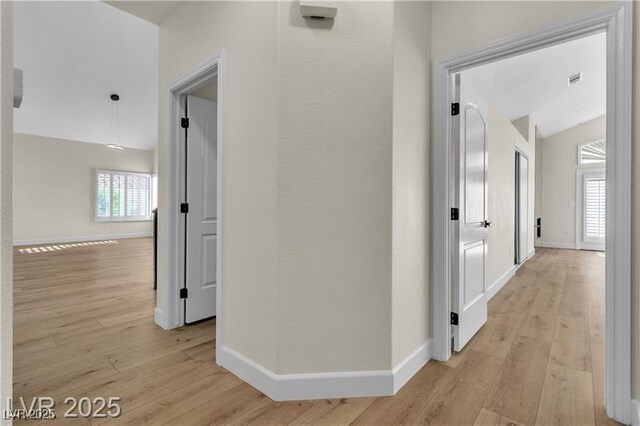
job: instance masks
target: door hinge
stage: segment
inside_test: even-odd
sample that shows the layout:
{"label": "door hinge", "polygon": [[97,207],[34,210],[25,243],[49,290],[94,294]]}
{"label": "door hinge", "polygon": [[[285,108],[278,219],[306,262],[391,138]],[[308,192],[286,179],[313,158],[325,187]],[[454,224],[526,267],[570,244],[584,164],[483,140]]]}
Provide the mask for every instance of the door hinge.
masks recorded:
{"label": "door hinge", "polygon": [[181,118],[181,127],[186,129],[189,128],[189,118],[183,117],[185,118]]}
{"label": "door hinge", "polygon": [[456,207],[452,208],[451,209],[451,220],[455,221],[459,220],[459,208],[454,208]]}
{"label": "door hinge", "polygon": [[460,111],[460,104],[457,102],[451,104],[451,114],[452,116],[456,116],[459,115]]}
{"label": "door hinge", "polygon": [[451,325],[458,325],[458,314],[454,312],[451,312]]}
{"label": "door hinge", "polygon": [[184,299],[188,298],[188,289],[186,288],[181,288],[179,294],[180,299]]}
{"label": "door hinge", "polygon": [[186,214],[189,212],[189,204],[187,203],[181,203],[180,208],[180,212]]}

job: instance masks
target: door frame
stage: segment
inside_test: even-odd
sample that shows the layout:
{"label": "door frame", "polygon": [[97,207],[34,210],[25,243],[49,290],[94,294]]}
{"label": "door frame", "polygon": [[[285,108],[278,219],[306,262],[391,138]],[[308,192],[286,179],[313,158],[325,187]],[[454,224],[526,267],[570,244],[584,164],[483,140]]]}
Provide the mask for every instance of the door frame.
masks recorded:
{"label": "door frame", "polygon": [[[223,265],[222,261],[223,247],[223,211],[224,199],[223,188],[225,153],[224,149],[223,114],[225,102],[225,71],[224,51],[197,65],[175,80],[166,90],[167,100],[166,149],[161,160],[166,167],[164,171],[165,177],[159,185],[167,196],[159,200],[161,205],[160,214],[167,214],[166,226],[160,229],[160,239],[167,253],[159,259],[164,263],[158,265],[160,275],[158,285],[158,300],[155,312],[155,323],[166,329],[171,329],[184,325],[184,304],[179,296],[179,290],[183,287],[185,258],[184,253],[185,217],[180,211],[180,204],[184,198],[184,150],[180,148],[185,144],[185,133],[180,125],[181,118],[185,116],[185,105],[182,101],[197,88],[217,76],[218,82],[217,123],[217,202],[216,282],[216,359],[219,359],[218,352],[222,346],[222,276]],[[166,236],[162,242],[162,233]]]}
{"label": "door frame", "polygon": [[575,224],[575,247],[579,250],[601,250],[600,243],[583,241],[584,233],[584,216],[585,212],[584,205],[584,179],[590,175],[596,174],[600,175],[604,174],[606,180],[606,170],[604,166],[597,167],[590,167],[576,168],[576,206],[575,211],[576,215]]}
{"label": "door frame", "polygon": [[[528,249],[525,254],[525,258],[521,264],[517,261],[520,254],[519,251],[519,234],[520,229],[516,229],[515,236],[517,244],[514,245],[514,250],[516,254],[514,265],[521,265],[528,260],[529,253]],[[527,227],[526,231],[528,237],[529,225],[528,221],[529,219],[529,212],[530,206],[529,200],[530,188],[529,169],[527,172],[527,192],[526,196],[527,212]],[[526,158],[527,162],[527,167],[530,167],[530,159],[528,155],[521,149],[516,146],[514,152],[522,157]],[[515,205],[515,209],[516,213],[521,213],[520,210],[519,200],[516,196]],[[520,190],[519,185],[520,174],[518,168],[516,176],[516,183],[518,187],[518,191]],[[520,217],[517,217],[516,220],[517,228],[521,227],[520,226]]]}
{"label": "door frame", "polygon": [[451,74],[470,68],[601,32],[607,32],[607,128],[608,154],[606,160],[607,183],[606,260],[606,327],[605,406],[608,416],[628,425],[631,418],[631,230],[631,147],[632,101],[632,2],[620,2],[573,18],[567,21],[532,32],[516,35],[450,58],[433,60],[433,129],[432,186],[433,207],[432,216],[432,277],[433,287],[432,320],[433,327],[432,358],[447,361],[451,353],[450,307],[451,303],[450,213],[451,201],[451,142],[450,135]]}

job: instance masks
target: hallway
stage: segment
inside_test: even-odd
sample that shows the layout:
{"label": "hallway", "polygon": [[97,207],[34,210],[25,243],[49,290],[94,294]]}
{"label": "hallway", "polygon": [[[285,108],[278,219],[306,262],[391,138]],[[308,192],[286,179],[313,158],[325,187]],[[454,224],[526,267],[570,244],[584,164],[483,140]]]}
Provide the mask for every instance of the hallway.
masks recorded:
{"label": "hallway", "polygon": [[[517,275],[489,302],[489,321],[464,350],[445,363],[430,361],[393,397],[287,402],[274,402],[213,363],[215,320],[166,332],[153,324],[154,295],[151,270],[152,247],[149,238],[101,242],[27,252],[23,247],[15,249],[14,397],[54,396],[59,417],[64,413],[63,397],[121,396],[122,417],[111,419],[92,419],[90,424],[107,423],[240,424],[406,424],[493,425],[513,423],[579,425],[608,424],[603,407],[604,335],[604,256],[596,252],[542,249],[518,271]],[[88,424],[87,420],[75,418],[74,422]]]}

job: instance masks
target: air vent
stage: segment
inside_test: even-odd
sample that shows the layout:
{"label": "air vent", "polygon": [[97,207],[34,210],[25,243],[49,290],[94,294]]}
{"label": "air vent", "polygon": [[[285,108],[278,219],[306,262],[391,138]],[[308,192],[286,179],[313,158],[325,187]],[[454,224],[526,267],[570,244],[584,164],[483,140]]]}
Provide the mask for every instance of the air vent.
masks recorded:
{"label": "air vent", "polygon": [[567,82],[568,86],[570,86],[576,84],[581,81],[583,77],[583,73],[581,72],[576,74],[575,74],[567,78]]}

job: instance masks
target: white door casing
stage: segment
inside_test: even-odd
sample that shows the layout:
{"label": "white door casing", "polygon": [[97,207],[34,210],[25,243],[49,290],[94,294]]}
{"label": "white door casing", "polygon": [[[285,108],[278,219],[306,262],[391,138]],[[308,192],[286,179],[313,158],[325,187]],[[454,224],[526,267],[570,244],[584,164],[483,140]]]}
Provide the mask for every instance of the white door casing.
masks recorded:
{"label": "white door casing", "polygon": [[632,110],[633,16],[634,2],[623,1],[612,3],[527,33],[513,35],[447,58],[434,58],[433,63],[433,107],[432,198],[447,202],[434,202],[432,227],[433,305],[433,358],[446,361],[450,356],[451,344],[450,309],[451,303],[452,261],[451,255],[452,239],[449,231],[452,181],[451,165],[452,155],[450,118],[449,114],[453,95],[451,90],[450,75],[467,69],[603,31],[607,32],[607,132],[606,184],[607,190],[606,211],[606,307],[605,406],[608,416],[624,424],[629,424],[631,420],[631,299],[631,256]]}
{"label": "white door casing", "polygon": [[458,219],[452,221],[452,232],[454,236],[453,251],[454,260],[452,298],[452,313],[457,315],[458,325],[452,325],[453,349],[459,352],[487,320],[486,263],[487,213],[487,105],[483,100],[469,85],[462,82],[459,73],[454,78],[460,113],[452,119],[452,142],[457,153],[454,157],[454,178],[456,182],[453,197],[459,210]]}
{"label": "white door casing", "polygon": [[[599,238],[587,235],[587,210],[586,205],[589,201],[587,195],[587,182],[606,182],[606,173],[604,168],[582,168],[576,170],[576,239],[576,248],[580,249],[601,251],[605,251],[605,237]],[[601,218],[597,218],[598,224],[591,224],[596,227],[602,228],[604,224],[604,214]],[[600,205],[599,207],[604,210],[606,206]],[[607,189],[601,188],[605,193]]]}
{"label": "white door casing", "polygon": [[217,193],[217,106],[214,102],[187,95],[187,115],[189,119],[186,148],[187,154],[186,194],[189,207],[186,230],[186,265],[185,280],[188,293],[185,304],[185,322],[190,323],[216,315],[216,305]]}
{"label": "white door casing", "polygon": [[517,231],[518,235],[517,263],[520,264],[527,260],[529,243],[529,230],[530,226],[529,221],[529,179],[528,158],[518,151],[518,165],[517,169],[518,177],[518,191],[517,195],[518,211],[518,227]]}

